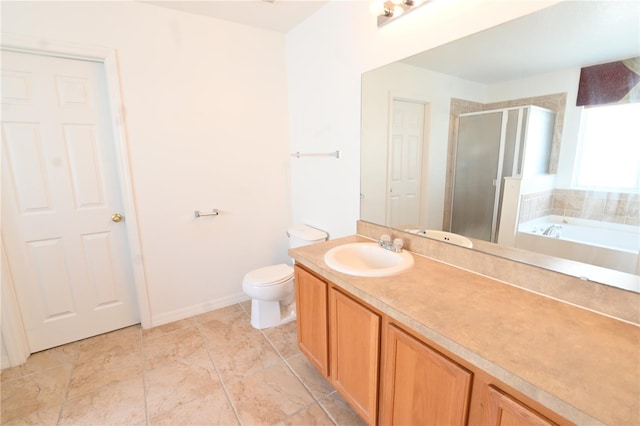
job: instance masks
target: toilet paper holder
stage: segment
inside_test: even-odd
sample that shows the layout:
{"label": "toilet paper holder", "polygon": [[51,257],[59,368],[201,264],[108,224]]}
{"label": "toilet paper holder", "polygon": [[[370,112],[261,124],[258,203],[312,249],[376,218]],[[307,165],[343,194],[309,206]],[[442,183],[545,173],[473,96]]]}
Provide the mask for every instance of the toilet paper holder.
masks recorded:
{"label": "toilet paper holder", "polygon": [[195,210],[194,213],[195,218],[198,218],[204,216],[215,216],[219,215],[219,210],[217,209],[212,209],[212,211],[208,212],[202,212],[198,210]]}

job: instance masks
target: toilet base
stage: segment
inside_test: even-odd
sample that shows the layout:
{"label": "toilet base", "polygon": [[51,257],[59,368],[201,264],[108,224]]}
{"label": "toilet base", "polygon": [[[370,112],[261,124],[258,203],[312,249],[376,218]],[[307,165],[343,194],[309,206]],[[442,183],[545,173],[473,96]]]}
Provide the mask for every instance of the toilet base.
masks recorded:
{"label": "toilet base", "polygon": [[251,302],[251,325],[257,329],[261,329],[279,326],[295,320],[296,318],[296,308],[295,301],[289,304],[284,306],[278,301],[267,301],[252,299]]}

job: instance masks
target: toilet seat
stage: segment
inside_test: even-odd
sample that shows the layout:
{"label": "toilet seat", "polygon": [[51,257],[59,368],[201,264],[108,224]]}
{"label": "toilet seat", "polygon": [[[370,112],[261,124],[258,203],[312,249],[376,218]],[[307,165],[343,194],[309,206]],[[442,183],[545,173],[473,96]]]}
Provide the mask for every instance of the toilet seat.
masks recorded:
{"label": "toilet seat", "polygon": [[276,264],[278,265],[273,265],[254,270],[246,274],[242,283],[257,287],[266,287],[281,284],[292,279],[294,274],[292,267],[286,264]]}

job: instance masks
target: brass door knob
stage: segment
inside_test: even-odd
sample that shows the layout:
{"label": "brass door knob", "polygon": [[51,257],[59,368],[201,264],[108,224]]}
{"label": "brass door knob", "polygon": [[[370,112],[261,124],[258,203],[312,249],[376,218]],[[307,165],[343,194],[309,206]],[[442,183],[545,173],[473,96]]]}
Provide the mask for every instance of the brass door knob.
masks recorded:
{"label": "brass door knob", "polygon": [[122,215],[118,213],[114,213],[111,217],[112,221],[117,223],[122,221],[123,220],[123,216]]}

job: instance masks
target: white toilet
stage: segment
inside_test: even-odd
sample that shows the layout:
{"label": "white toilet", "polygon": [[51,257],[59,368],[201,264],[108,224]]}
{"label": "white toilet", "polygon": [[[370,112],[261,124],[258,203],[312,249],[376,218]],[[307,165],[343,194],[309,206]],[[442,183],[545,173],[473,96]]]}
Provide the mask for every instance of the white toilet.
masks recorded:
{"label": "white toilet", "polygon": [[[251,323],[254,328],[261,329],[281,325],[296,319],[294,288],[294,268],[287,264],[277,264],[250,271],[243,277],[243,290],[251,299]],[[289,239],[289,247],[294,248],[327,240],[327,233],[306,225],[293,225],[288,228],[287,235]]]}

